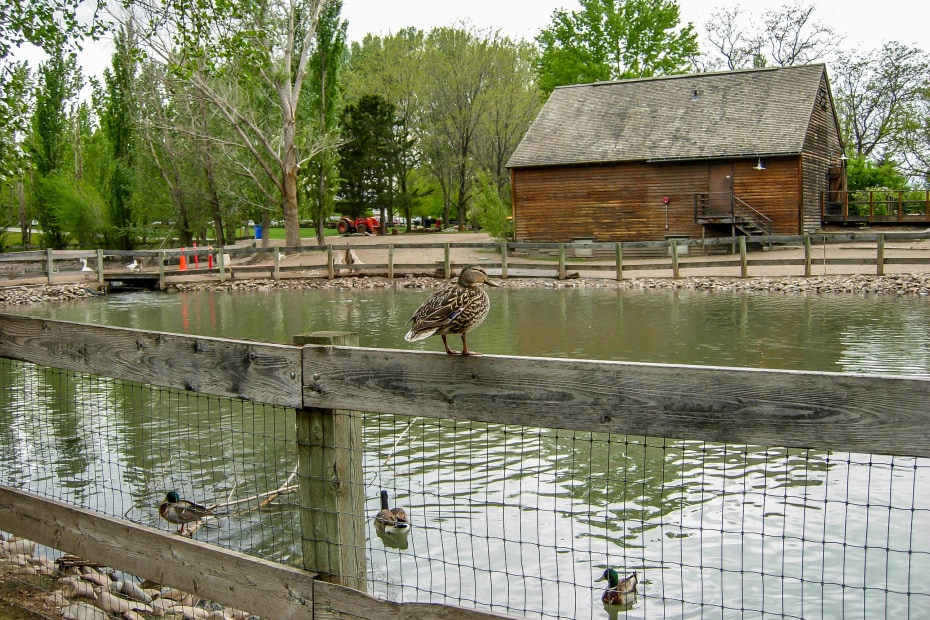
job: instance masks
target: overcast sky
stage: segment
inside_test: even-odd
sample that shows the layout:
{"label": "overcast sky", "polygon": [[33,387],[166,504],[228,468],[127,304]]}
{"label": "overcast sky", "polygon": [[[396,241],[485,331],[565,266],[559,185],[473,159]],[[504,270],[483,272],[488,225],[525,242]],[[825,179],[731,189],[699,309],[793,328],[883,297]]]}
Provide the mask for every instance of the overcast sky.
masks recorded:
{"label": "overcast sky", "polygon": [[[467,0],[463,2],[452,2],[448,0],[343,0],[343,18],[349,21],[349,39],[359,41],[367,33],[384,34],[412,25],[424,30],[437,26],[445,26],[464,20],[479,28],[495,28],[512,37],[532,39],[540,29],[548,25],[553,11],[557,9],[575,10],[581,6],[577,0]],[[814,0],[816,16],[846,37],[847,49],[863,43],[867,48],[879,47],[884,41],[895,40],[930,51],[930,30],[924,17],[925,0],[882,0],[870,3],[859,0]],[[789,4],[793,0],[777,0],[772,3],[726,0],[679,0],[683,22],[692,22],[699,33],[703,33],[705,21],[717,7],[742,5],[747,13],[757,15],[768,8],[774,9]]]}
{"label": "overcast sky", "polygon": [[[343,0],[342,18],[349,22],[349,41],[360,41],[367,33],[384,34],[412,25],[425,31],[435,27],[467,23],[479,29],[496,29],[513,38],[533,39],[540,30],[548,25],[553,11],[559,8],[574,10],[581,7],[577,0],[467,0],[460,2],[445,0]],[[867,4],[860,0],[801,0],[815,2],[815,17],[832,26],[844,39],[841,48],[865,50],[880,47],[884,42],[895,40],[930,52],[930,36],[921,6],[926,0],[888,0]],[[779,0],[769,6],[747,0],[679,0],[683,22],[694,23],[699,36],[703,36],[705,22],[715,10],[722,7],[740,5],[744,13],[757,17],[768,7],[775,9],[794,0]],[[99,76],[111,60],[112,46],[110,40],[88,44],[79,59],[85,73]],[[25,54],[35,64],[38,54]]]}

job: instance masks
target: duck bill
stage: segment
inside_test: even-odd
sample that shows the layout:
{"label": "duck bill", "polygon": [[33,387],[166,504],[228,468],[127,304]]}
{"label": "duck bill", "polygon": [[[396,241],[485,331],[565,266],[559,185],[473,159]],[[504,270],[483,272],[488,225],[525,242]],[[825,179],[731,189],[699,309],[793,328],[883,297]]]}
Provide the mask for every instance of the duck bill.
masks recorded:
{"label": "duck bill", "polygon": [[489,279],[486,279],[484,283],[487,285],[494,287],[499,287],[500,285],[499,283]]}

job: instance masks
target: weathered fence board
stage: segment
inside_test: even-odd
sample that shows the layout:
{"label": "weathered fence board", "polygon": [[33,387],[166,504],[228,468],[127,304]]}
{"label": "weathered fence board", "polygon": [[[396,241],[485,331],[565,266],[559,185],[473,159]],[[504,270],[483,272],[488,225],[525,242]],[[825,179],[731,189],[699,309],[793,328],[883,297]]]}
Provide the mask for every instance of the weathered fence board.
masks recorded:
{"label": "weathered fence board", "polygon": [[306,347],[304,361],[304,406],[334,408],[555,428],[723,442],[930,457],[930,379],[844,374],[499,356],[451,356],[441,353],[331,347]]}
{"label": "weathered fence board", "polygon": [[432,603],[399,603],[386,601],[346,587],[317,580],[314,589],[314,620],[354,620],[360,618],[378,620],[474,620],[507,619],[514,620],[515,616]]}
{"label": "weathered fence board", "polygon": [[267,561],[76,507],[53,500],[38,497],[0,485],[0,530],[8,531],[56,549],[71,553],[155,582],[270,618],[309,618],[312,612],[315,573]]}
{"label": "weathered fence board", "polygon": [[291,407],[299,407],[301,403],[301,353],[298,347],[257,342],[182,335],[121,328],[114,328],[5,314],[0,314],[0,356],[58,368],[168,387]]}

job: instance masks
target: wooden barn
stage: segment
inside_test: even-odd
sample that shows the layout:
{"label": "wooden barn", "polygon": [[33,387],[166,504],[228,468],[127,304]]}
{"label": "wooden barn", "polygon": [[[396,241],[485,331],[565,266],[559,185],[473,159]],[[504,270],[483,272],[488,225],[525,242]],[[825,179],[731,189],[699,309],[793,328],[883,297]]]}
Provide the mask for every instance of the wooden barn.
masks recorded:
{"label": "wooden barn", "polygon": [[556,88],[508,162],[511,177],[517,242],[568,242],[582,238],[597,241],[632,241],[770,234],[799,234],[821,228],[820,192],[845,190],[844,150],[824,64],[650,78]]}

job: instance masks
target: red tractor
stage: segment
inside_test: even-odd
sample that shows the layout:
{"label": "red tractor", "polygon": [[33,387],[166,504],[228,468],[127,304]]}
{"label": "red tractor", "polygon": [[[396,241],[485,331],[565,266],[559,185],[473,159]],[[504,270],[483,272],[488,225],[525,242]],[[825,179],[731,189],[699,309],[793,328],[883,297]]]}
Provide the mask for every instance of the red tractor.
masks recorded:
{"label": "red tractor", "polygon": [[379,219],[372,217],[361,217],[354,220],[348,217],[342,216],[337,223],[337,230],[340,234],[355,233],[377,233],[380,227]]}

